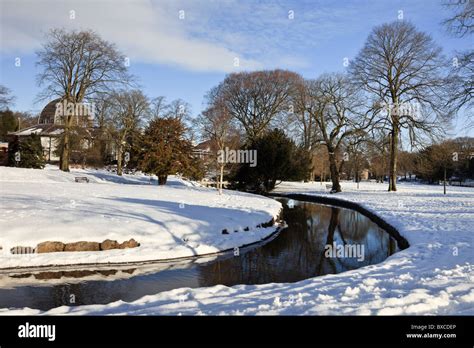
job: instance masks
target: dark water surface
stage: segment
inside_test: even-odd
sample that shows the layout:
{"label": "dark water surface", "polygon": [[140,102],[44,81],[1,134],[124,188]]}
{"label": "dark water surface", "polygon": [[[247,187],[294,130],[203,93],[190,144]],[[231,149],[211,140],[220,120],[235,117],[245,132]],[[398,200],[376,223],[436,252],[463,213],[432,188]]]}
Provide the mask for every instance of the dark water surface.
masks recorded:
{"label": "dark water surface", "polygon": [[[398,250],[396,241],[386,232],[365,216],[355,211],[331,206],[283,199],[277,199],[284,204],[283,218],[289,226],[266,244],[241,249],[237,257],[233,253],[212,258],[171,264],[165,263],[137,266],[126,266],[114,269],[89,269],[0,275],[0,308],[27,307],[45,310],[63,305],[104,304],[119,300],[130,302],[143,296],[183,287],[203,287],[221,284],[229,286],[240,284],[260,284],[274,282],[294,282],[316,276],[347,271],[368,265],[379,263]],[[329,253],[327,245],[331,245],[334,253]]]}

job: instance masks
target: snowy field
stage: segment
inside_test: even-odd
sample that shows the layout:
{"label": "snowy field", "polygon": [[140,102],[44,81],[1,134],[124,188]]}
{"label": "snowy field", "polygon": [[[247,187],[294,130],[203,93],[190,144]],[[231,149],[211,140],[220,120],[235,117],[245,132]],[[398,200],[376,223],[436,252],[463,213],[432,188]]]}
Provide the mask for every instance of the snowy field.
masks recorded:
{"label": "snowy field", "polygon": [[[62,306],[46,312],[30,309],[0,310],[1,314],[87,314],[94,315],[117,314],[148,315],[326,315],[338,314],[361,315],[451,315],[474,315],[474,255],[473,251],[474,215],[474,189],[448,187],[448,195],[442,195],[442,187],[407,184],[400,184],[398,192],[387,193],[385,184],[363,183],[358,191],[354,183],[342,183],[344,192],[330,196],[359,203],[377,214],[398,229],[410,243],[410,247],[391,256],[382,263],[335,275],[328,275],[293,283],[236,286],[232,287],[220,286],[195,289],[183,288],[144,297],[132,303],[119,301],[106,305],[93,305],[73,307]],[[286,193],[303,193],[313,195],[327,195],[324,184],[283,183],[276,191]]]}
{"label": "snowy field", "polygon": [[[140,261],[184,257],[217,252],[261,240],[275,231],[276,227],[256,228],[259,223],[267,222],[278,215],[281,207],[280,203],[265,197],[229,191],[219,196],[216,190],[200,187],[196,184],[172,176],[166,186],[157,186],[156,178],[151,184],[149,175],[125,175],[121,177],[106,171],[88,170],[73,170],[69,173],[60,172],[56,167],[49,166],[45,170],[41,170],[0,167],[0,247],[0,268],[87,263],[98,263]],[[92,252],[70,252],[20,255],[11,255],[10,248],[17,246],[34,246],[45,241],[77,242],[82,241],[101,242],[107,239],[116,240],[120,243],[133,238],[142,245],[138,248]],[[90,183],[75,183],[76,176],[88,177]],[[230,234],[221,234],[225,228]]]}

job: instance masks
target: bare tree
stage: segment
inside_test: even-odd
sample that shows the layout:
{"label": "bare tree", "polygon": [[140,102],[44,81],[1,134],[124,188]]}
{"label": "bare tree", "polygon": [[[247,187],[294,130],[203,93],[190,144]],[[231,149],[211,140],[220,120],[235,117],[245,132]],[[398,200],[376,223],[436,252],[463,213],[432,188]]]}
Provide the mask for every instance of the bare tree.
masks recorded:
{"label": "bare tree", "polygon": [[447,9],[453,11],[452,16],[445,20],[443,23],[447,28],[449,32],[456,36],[461,37],[465,35],[472,34],[474,31],[474,2],[471,0],[449,0],[444,3],[444,5]]}
{"label": "bare tree", "polygon": [[415,162],[417,174],[423,178],[429,180],[430,183],[441,180],[443,181],[443,191],[445,195],[446,193],[447,178],[454,172],[454,167],[453,154],[455,153],[456,149],[455,143],[451,140],[447,140],[440,143],[436,143],[429,146],[422,150],[417,156]]}
{"label": "bare tree", "polygon": [[226,107],[232,116],[238,121],[245,131],[246,135],[247,141],[258,138],[264,132],[279,113],[287,111],[292,85],[291,81],[298,78],[298,74],[283,70],[274,70],[270,71],[263,71],[235,73],[228,75],[222,83],[217,88],[216,96],[220,99],[224,101]]}
{"label": "bare tree", "polygon": [[378,123],[390,131],[390,150],[389,191],[396,191],[397,158],[401,128],[407,128],[411,141],[417,141],[417,131],[422,131],[426,134],[432,134],[435,129],[441,129],[441,122],[451,116],[450,112],[446,110],[442,91],[445,81],[442,70],[443,66],[443,58],[441,54],[441,48],[436,45],[430,36],[417,30],[410,22],[397,21],[375,27],[369,36],[362,50],[350,65],[351,78],[357,86],[366,90],[379,104],[381,121]]}
{"label": "bare tree", "polygon": [[[127,72],[124,56],[119,53],[114,44],[105,41],[97,34],[91,30],[81,31],[67,31],[63,29],[52,29],[47,36],[45,44],[37,53],[38,59],[37,64],[44,70],[37,76],[38,84],[46,87],[38,98],[43,99],[54,97],[63,99],[70,103],[79,104],[99,94],[106,93],[118,85],[121,85],[130,81],[130,76]],[[69,171],[70,143],[69,139],[74,115],[66,115],[64,122],[64,133],[61,151],[60,170]]]}
{"label": "bare tree", "polygon": [[[449,84],[447,88],[449,96],[449,104],[458,110],[465,107],[468,112],[467,116],[473,118],[474,100],[474,52],[473,48],[459,52],[455,52],[449,77]],[[466,37],[471,36],[474,32],[474,2],[463,0],[450,0],[443,5],[453,12],[452,16],[443,22],[449,32],[455,36],[460,37]]]}
{"label": "bare tree", "polygon": [[160,96],[153,98],[150,103],[150,109],[151,117],[154,118],[163,118],[167,116],[169,106],[166,102],[166,98],[163,96]]}
{"label": "bare tree", "polygon": [[5,86],[1,85],[0,86],[0,111],[6,110],[13,102],[15,98],[11,95],[11,90]]}
{"label": "bare tree", "polygon": [[347,168],[348,173],[347,174],[348,179],[354,179],[357,184],[357,188],[359,189],[359,184],[362,178],[363,171],[369,168],[368,150],[368,143],[365,141],[361,141],[357,134],[356,135],[348,138],[346,147],[345,148],[345,152],[347,155],[347,162],[344,167]]}
{"label": "bare tree", "polygon": [[308,106],[310,103],[311,93],[309,93],[311,81],[306,80],[300,77],[294,84],[290,105],[290,115],[291,113],[298,129],[298,137],[304,149],[311,151],[318,142],[319,130],[315,119],[308,110]]}
{"label": "bare tree", "polygon": [[399,155],[399,173],[403,175],[404,175],[406,181],[407,177],[407,173],[408,175],[411,180],[411,176],[415,171],[415,166],[416,154],[412,152],[406,151],[401,151]]}
{"label": "bare tree", "polygon": [[470,50],[458,53],[459,58],[454,58],[451,71],[448,79],[449,81],[448,87],[449,99],[448,105],[452,105],[454,108],[459,109],[465,106],[471,112],[468,116],[472,117],[472,109],[474,108],[474,50]]}
{"label": "bare tree", "polygon": [[369,160],[369,167],[371,172],[375,177],[377,183],[384,183],[384,178],[388,173],[389,163],[390,141],[390,136],[382,129],[374,128],[367,140],[367,148]]}
{"label": "bare tree", "polygon": [[346,76],[342,74],[326,74],[307,84],[308,103],[306,107],[307,112],[314,118],[320,132],[320,138],[317,140],[327,148],[332,184],[332,192],[341,192],[340,179],[340,171],[344,162],[344,158],[341,159],[340,153],[345,141],[348,137],[355,137],[361,141],[365,133],[371,126],[374,115],[372,108],[367,108],[354,85],[350,84]]}
{"label": "bare tree", "polygon": [[280,127],[286,129],[288,134],[292,134],[293,136],[310,155],[312,160],[309,180],[313,181],[316,173],[320,175],[321,185],[324,172],[325,161],[317,157],[320,155],[321,150],[318,145],[320,141],[320,132],[314,116],[308,110],[311,96],[309,92],[311,82],[301,77],[293,81],[293,85],[292,92],[289,104],[289,111]]}
{"label": "bare tree", "polygon": [[185,128],[185,133],[186,138],[192,142],[197,138],[197,130],[192,125],[193,121],[192,114],[192,109],[190,104],[184,100],[180,98],[173,100],[165,106],[165,117],[178,119],[182,123]]}
{"label": "bare tree", "polygon": [[322,145],[323,144],[319,144],[314,146],[311,150],[311,167],[310,181],[314,180],[316,176],[319,176],[321,186],[324,180],[325,181],[327,176],[329,178],[329,162],[328,158],[329,158],[326,146]]}
{"label": "bare tree", "polygon": [[117,163],[117,174],[122,176],[123,160],[123,153],[127,146],[127,138],[140,127],[143,121],[149,114],[149,101],[142,91],[138,90],[132,90],[130,91],[124,91],[114,92],[111,96],[109,101],[111,106],[109,111],[110,113],[108,117],[110,125],[109,130],[116,147]]}
{"label": "bare tree", "polygon": [[[232,137],[237,131],[234,124],[232,116],[227,109],[223,100],[213,98],[209,98],[212,104],[208,105],[207,109],[203,111],[199,118],[199,124],[204,136],[210,140],[217,150],[216,158],[219,158],[219,152],[223,153],[232,141]],[[219,178],[217,187],[220,195],[222,194],[224,173],[226,163],[225,160],[216,160],[219,168]],[[212,92],[208,95],[212,95]]]}
{"label": "bare tree", "polygon": [[185,123],[190,121],[191,115],[191,105],[187,102],[181,99],[177,99],[172,101],[167,105],[167,108],[166,117],[176,118]]}

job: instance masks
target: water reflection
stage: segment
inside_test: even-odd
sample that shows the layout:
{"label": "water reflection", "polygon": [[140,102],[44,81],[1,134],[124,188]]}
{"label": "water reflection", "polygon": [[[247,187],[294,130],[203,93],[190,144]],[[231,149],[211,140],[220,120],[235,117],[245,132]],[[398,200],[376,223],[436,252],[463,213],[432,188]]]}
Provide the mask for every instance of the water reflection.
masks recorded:
{"label": "water reflection", "polygon": [[[232,285],[239,284],[259,284],[273,282],[293,282],[316,276],[346,271],[380,262],[396,251],[396,242],[391,236],[362,214],[351,210],[311,203],[296,202],[292,209],[286,205],[283,215],[284,220],[288,223],[289,228],[285,230],[272,242],[260,248],[247,252],[239,257],[215,262],[211,265],[199,269],[201,282],[201,286],[208,286],[216,284]],[[351,245],[363,251],[363,259],[359,257],[327,257],[325,245],[345,247]]]}
{"label": "water reflection", "polygon": [[[284,205],[283,218],[289,225],[276,238],[262,246],[241,250],[239,257],[232,254],[219,257],[207,262],[203,260],[179,264],[154,266],[142,270],[140,266],[118,270],[94,270],[46,272],[24,275],[10,275],[7,282],[0,278],[0,307],[30,307],[44,310],[62,305],[102,304],[119,300],[132,301],[143,296],[182,287],[201,287],[221,284],[229,286],[240,284],[259,284],[273,282],[293,282],[321,275],[341,272],[380,262],[397,250],[396,241],[369,219],[355,211],[324,205],[293,201],[289,208],[286,199],[280,199]],[[363,254],[328,255],[326,245],[335,246],[341,250],[360,250]]]}

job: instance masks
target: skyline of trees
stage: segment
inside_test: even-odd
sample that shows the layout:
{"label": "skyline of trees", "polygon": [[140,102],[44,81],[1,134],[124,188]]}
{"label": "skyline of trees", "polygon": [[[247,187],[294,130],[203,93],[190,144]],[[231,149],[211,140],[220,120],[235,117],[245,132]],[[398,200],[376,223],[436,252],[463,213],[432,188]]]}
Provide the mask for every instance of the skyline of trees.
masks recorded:
{"label": "skyline of trees", "polygon": [[[308,177],[313,179],[317,171],[324,177],[327,171],[333,183],[332,192],[341,192],[339,181],[345,163],[359,180],[360,173],[359,154],[364,153],[373,156],[378,179],[389,175],[389,191],[396,191],[397,177],[406,161],[397,168],[404,147],[410,145],[415,152],[437,144],[446,136],[444,130],[456,112],[472,106],[472,51],[460,53],[456,66],[452,67],[432,38],[407,21],[397,21],[376,26],[369,34],[365,44],[344,73],[327,73],[308,80],[294,72],[280,69],[230,73],[206,95],[207,107],[196,117],[192,116],[190,104],[179,98],[169,103],[161,96],[151,99],[134,85],[134,81],[115,46],[89,30],[68,32],[62,29],[52,29],[38,55],[38,65],[44,69],[38,76],[40,86],[45,85],[40,97],[59,97],[75,103],[93,101],[98,103],[99,111],[95,126],[101,130],[102,143],[101,150],[94,152],[103,157],[105,138],[114,142],[118,176],[122,174],[123,154],[134,150],[134,134],[139,136],[154,120],[171,119],[182,122],[185,138],[194,143],[198,140],[212,140],[215,145],[214,151],[222,150],[228,143],[239,148],[255,142],[275,128],[279,128],[299,146],[311,154],[312,172]],[[66,118],[60,143],[61,153],[60,169],[68,171],[73,132],[70,117]],[[457,36],[472,35],[472,26],[464,8],[444,24]],[[0,106],[6,110],[12,102],[13,97],[7,87],[0,85]],[[224,179],[224,165],[220,164],[219,187],[221,192]],[[327,157],[327,166],[314,160],[322,153]],[[18,127],[9,114],[5,128]],[[367,161],[365,166],[373,165]]]}
{"label": "skyline of trees", "polygon": [[389,191],[397,191],[396,184],[397,166],[400,136],[403,128],[408,132],[410,141],[413,145],[420,140],[420,133],[433,138],[441,131],[442,127],[452,115],[452,111],[445,107],[442,89],[447,81],[444,75],[445,60],[442,54],[442,50],[429,35],[418,30],[413,24],[403,21],[396,21],[375,27],[369,35],[363,48],[349,66],[349,73],[352,82],[367,93],[379,107],[377,125],[390,134]]}

